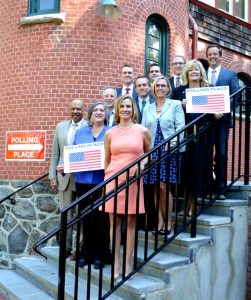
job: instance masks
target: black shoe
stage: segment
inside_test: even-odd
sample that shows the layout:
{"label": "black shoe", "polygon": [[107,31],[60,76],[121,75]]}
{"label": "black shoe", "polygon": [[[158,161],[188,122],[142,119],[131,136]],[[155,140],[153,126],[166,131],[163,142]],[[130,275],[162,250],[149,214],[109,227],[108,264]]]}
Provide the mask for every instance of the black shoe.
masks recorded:
{"label": "black shoe", "polygon": [[80,258],[78,262],[78,266],[82,268],[87,265],[89,264],[89,262],[87,258],[81,257]]}
{"label": "black shoe", "polygon": [[104,263],[103,262],[99,260],[95,260],[94,265],[94,269],[102,269],[104,267]]}

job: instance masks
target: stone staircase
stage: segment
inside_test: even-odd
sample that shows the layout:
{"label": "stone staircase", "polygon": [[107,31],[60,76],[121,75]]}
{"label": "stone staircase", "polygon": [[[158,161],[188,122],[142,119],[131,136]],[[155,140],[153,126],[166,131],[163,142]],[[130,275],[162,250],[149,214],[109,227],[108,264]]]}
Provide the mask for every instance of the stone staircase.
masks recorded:
{"label": "stone staircase", "polygon": [[[196,238],[191,238],[188,232],[182,233],[158,254],[137,273],[120,287],[109,299],[137,300],[141,299],[162,300],[219,300],[244,300],[245,288],[243,293],[242,289],[245,284],[245,255],[247,235],[241,235],[245,230],[247,206],[247,200],[225,200],[216,202],[213,207],[209,209],[208,214],[201,215],[198,219],[197,234]],[[47,256],[47,260],[38,256],[23,257],[14,259],[15,270],[0,270],[0,292],[9,300],[19,299],[32,300],[42,300],[57,299],[58,265],[59,247],[46,247],[41,250]],[[74,277],[75,263],[67,261],[65,300],[74,299]],[[86,286],[87,268],[79,268],[79,289],[78,300],[86,299]],[[98,299],[98,292],[97,285],[99,270],[92,269],[91,299]],[[103,289],[107,291],[110,281],[110,266],[106,265],[103,270]],[[144,232],[139,230],[138,260],[142,262],[144,250],[143,246]],[[149,232],[148,255],[152,253],[154,245],[154,236]]]}

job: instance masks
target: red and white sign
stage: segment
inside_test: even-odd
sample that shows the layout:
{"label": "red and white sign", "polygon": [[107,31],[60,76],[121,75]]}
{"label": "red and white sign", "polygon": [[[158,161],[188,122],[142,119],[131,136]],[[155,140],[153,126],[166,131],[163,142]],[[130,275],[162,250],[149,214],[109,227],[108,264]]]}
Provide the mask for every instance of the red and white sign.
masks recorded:
{"label": "red and white sign", "polygon": [[41,161],[45,160],[45,142],[46,132],[41,130],[39,131],[10,131],[6,132],[6,136],[5,159],[7,160],[30,161]]}

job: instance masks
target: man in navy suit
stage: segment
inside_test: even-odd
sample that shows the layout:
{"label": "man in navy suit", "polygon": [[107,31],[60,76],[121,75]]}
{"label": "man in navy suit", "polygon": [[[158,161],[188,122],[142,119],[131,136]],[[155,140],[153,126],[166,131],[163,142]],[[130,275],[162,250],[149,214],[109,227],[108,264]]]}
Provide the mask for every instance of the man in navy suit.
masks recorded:
{"label": "man in navy suit", "polygon": [[[232,126],[231,115],[230,113],[226,114],[214,114],[216,121],[214,131],[215,160],[215,173],[216,177],[215,188],[216,193],[220,193],[225,190],[227,179],[227,146],[228,142],[229,130]],[[229,86],[230,94],[231,95],[240,89],[238,78],[236,72],[232,70],[222,68],[221,64],[222,50],[218,45],[211,44],[206,47],[206,54],[209,65],[207,73],[208,79],[210,84],[214,86]],[[224,200],[225,196],[221,194],[220,199]],[[230,104],[232,108],[233,102],[233,98]]]}
{"label": "man in navy suit", "polygon": [[118,97],[122,95],[128,94],[134,98],[134,100],[137,96],[137,93],[134,87],[134,83],[133,85],[134,79],[134,69],[131,65],[127,64],[124,64],[121,69],[122,87],[117,88],[117,95]]}
{"label": "man in navy suit", "polygon": [[186,63],[186,62],[185,58],[181,55],[177,55],[173,58],[172,63],[172,68],[173,76],[169,78],[169,81],[171,85],[172,90],[177,87],[179,87],[182,83],[182,76],[181,78],[182,71]]}
{"label": "man in navy suit", "polygon": [[114,121],[115,109],[114,107],[115,101],[117,97],[117,93],[115,88],[110,86],[108,86],[104,88],[102,92],[102,98],[104,103],[107,107],[109,110],[109,117],[108,124],[109,126],[113,126],[115,125]]}
{"label": "man in navy suit", "polygon": [[142,75],[143,76],[138,76],[135,81],[135,86],[137,94],[137,95],[136,99],[135,99],[138,110],[138,114],[139,118],[138,119],[138,123],[141,124],[143,113],[143,109],[151,103],[153,103],[155,99],[154,98],[150,91],[151,91],[151,86],[150,81],[146,76]]}

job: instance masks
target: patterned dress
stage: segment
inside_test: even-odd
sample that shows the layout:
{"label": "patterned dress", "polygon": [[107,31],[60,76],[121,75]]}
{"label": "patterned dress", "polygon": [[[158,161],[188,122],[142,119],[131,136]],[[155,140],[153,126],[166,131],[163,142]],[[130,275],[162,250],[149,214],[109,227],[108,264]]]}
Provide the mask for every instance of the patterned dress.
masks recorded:
{"label": "patterned dress", "polygon": [[[177,170],[176,166],[177,158],[175,154],[172,154],[168,159],[161,162],[160,167],[160,178],[158,181],[158,172],[157,167],[152,168],[150,171],[150,184],[153,184],[159,181],[167,182],[168,181],[173,184],[176,183],[177,179],[177,173],[179,179],[179,170]],[[164,137],[161,130],[159,119],[158,120],[157,127],[154,144],[154,147],[160,144],[164,139]],[[160,151],[160,155],[164,154],[166,152],[165,149],[165,145],[163,145]],[[152,159],[156,159],[158,156],[158,151],[155,151],[152,156]],[[144,177],[144,184],[148,184],[148,175],[147,173]]]}

